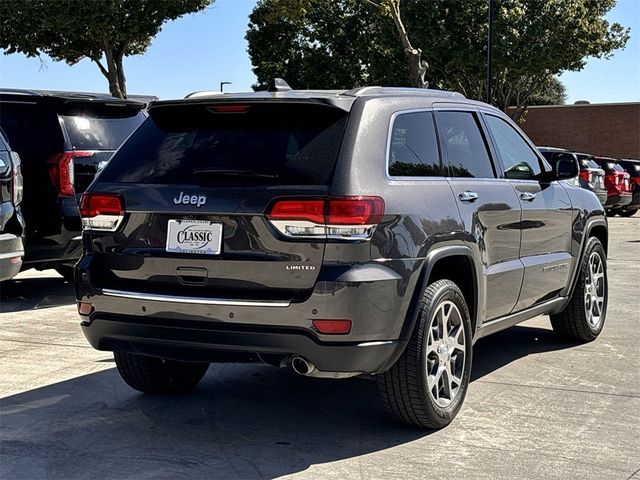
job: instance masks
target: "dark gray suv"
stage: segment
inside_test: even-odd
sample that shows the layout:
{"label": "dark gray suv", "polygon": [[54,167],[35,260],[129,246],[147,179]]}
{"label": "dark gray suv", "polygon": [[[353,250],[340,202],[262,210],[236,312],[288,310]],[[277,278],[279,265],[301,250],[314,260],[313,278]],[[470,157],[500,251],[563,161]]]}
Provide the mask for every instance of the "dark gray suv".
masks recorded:
{"label": "dark gray suv", "polygon": [[596,338],[604,326],[607,304],[607,220],[602,206],[593,194],[564,181],[579,175],[576,161],[558,161],[553,170],[519,128],[499,110],[451,92],[370,87],[347,91],[292,91],[277,81],[268,91],[151,103],[148,119],[123,145],[81,199],[84,253],[76,268],[77,299],[83,333],[95,348],[114,351],[118,372],[131,387],[147,393],[185,392],[196,386],[211,362],[262,362],[282,367],[290,365],[297,373],[314,377],[338,378],[374,374],[387,409],[402,422],[436,429],[447,425],[460,409],[470,378],[473,344],[477,339],[538,315],[550,315],[553,327],[560,335],[585,342]]}

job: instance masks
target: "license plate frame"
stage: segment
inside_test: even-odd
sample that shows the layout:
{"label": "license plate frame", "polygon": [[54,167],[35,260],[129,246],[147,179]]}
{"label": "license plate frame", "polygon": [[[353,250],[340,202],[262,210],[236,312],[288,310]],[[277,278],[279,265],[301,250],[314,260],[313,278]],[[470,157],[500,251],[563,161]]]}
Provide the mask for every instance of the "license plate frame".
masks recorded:
{"label": "license plate frame", "polygon": [[207,220],[190,220],[168,219],[165,251],[171,253],[205,255],[219,255],[222,250],[222,233],[223,229],[221,223]]}

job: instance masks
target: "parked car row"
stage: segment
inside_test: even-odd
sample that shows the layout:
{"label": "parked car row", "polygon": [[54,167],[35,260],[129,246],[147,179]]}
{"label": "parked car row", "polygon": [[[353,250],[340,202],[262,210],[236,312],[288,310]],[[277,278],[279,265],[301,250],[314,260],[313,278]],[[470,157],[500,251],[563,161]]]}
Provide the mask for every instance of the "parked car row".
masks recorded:
{"label": "parked car row", "polygon": [[559,159],[572,158],[578,162],[580,169],[579,182],[581,187],[593,191],[605,208],[608,216],[614,216],[618,214],[625,217],[633,216],[640,208],[640,160],[628,159],[618,159],[607,157],[601,157],[554,147],[537,147],[543,155],[553,166]]}
{"label": "parked car row", "polygon": [[[72,92],[61,92],[0,89],[0,125],[7,138],[7,142],[19,155],[14,158],[21,158],[24,181],[24,198],[20,206],[24,220],[14,212],[13,208],[5,207],[5,196],[10,196],[3,180],[3,203],[0,240],[0,260],[11,263],[11,268],[2,268],[1,280],[9,278],[22,269],[34,268],[39,269],[54,268],[68,280],[73,280],[73,266],[80,257],[82,227],[78,203],[81,194],[93,180],[96,173],[108,161],[115,150],[145,118],[144,103],[118,99],[107,95]],[[12,212],[16,220],[5,220]],[[5,154],[1,153],[3,164],[10,165],[4,158]]]}

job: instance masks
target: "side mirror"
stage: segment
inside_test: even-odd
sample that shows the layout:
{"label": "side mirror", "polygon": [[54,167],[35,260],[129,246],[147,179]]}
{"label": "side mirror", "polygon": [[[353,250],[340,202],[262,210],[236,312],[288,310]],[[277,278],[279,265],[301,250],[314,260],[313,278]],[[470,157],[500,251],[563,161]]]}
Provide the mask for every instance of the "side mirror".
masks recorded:
{"label": "side mirror", "polygon": [[579,174],[579,165],[577,159],[572,155],[568,155],[564,154],[557,157],[553,167],[553,172],[547,172],[544,176],[544,180],[549,181],[568,180],[576,178]]}

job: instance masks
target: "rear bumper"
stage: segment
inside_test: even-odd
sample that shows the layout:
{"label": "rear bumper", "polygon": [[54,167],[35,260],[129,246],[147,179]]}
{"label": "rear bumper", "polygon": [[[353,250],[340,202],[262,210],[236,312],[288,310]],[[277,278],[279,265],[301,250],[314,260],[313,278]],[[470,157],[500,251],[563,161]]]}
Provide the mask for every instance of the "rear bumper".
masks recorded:
{"label": "rear bumper", "polygon": [[[411,300],[411,292],[405,280],[388,265],[359,265],[341,273],[332,281],[318,281],[311,296],[302,302],[228,300],[210,297],[170,297],[148,293],[101,290],[92,286],[89,266],[91,257],[83,257],[76,270],[77,300],[91,303],[95,309],[89,317],[83,317],[82,330],[92,346],[100,350],[120,350],[175,359],[216,361],[220,353],[275,354],[283,357],[300,356],[314,364],[318,370],[325,372],[379,373],[389,368],[401,353],[407,341],[401,337]],[[314,330],[313,319],[351,319],[352,331],[346,335],[324,335]],[[323,266],[323,278],[331,277]]]}
{"label": "rear bumper", "polygon": [[624,193],[622,194],[614,194],[608,195],[607,201],[605,205],[608,208],[619,208],[624,207],[628,205],[632,202],[632,193]]}
{"label": "rear bumper", "polygon": [[0,281],[11,279],[20,271],[22,264],[22,259],[24,252],[23,241],[21,237],[9,233],[0,234]]}
{"label": "rear bumper", "polygon": [[183,322],[172,320],[129,318],[122,316],[115,317],[93,314],[90,319],[81,323],[83,333],[91,345],[98,350],[124,351],[179,360],[200,361],[215,361],[221,358],[221,354],[234,354],[243,353],[263,355],[269,354],[287,357],[298,355],[313,363],[319,371],[327,372],[376,373],[387,369],[390,359],[395,358],[395,353],[404,343],[399,341],[347,343],[319,341],[312,333],[293,329],[265,329],[254,326],[250,327],[214,325],[206,322]]}
{"label": "rear bumper", "polygon": [[634,190],[631,202],[623,208],[621,209],[625,210],[631,210],[638,209],[640,206],[640,186],[636,186]]}

